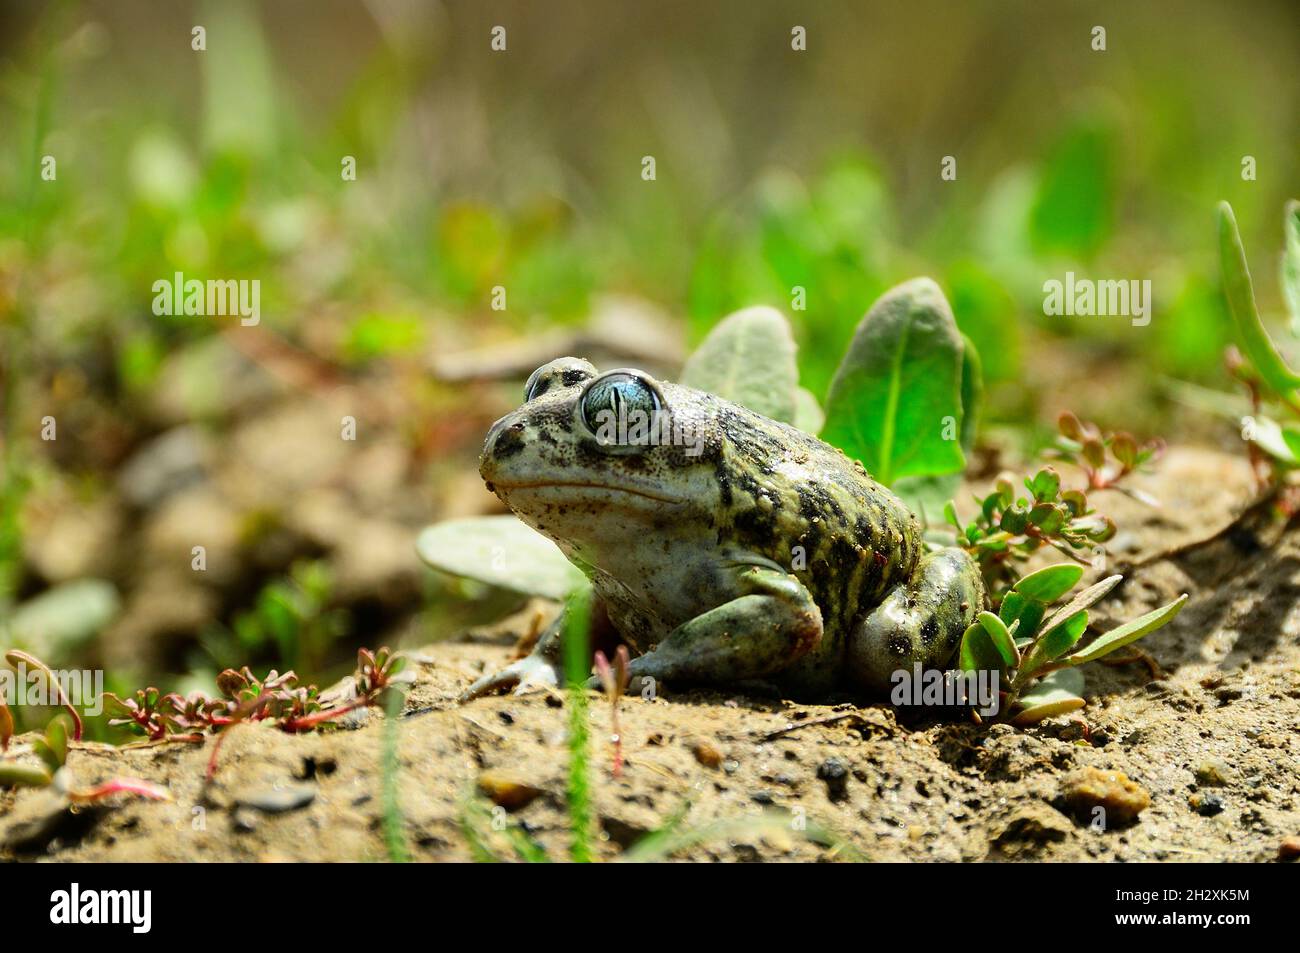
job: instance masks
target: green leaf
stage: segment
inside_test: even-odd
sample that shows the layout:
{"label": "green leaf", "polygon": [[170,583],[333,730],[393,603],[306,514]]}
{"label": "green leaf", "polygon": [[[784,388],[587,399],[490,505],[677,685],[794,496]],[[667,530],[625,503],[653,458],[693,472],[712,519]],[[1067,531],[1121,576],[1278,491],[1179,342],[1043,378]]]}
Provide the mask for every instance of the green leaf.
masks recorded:
{"label": "green leaf", "polygon": [[52,775],[45,769],[40,767],[18,764],[0,763],[0,786],[19,786],[42,787],[47,786],[52,783]]}
{"label": "green leaf", "polygon": [[1292,332],[1300,336],[1300,201],[1292,199],[1287,203],[1285,214],[1285,244],[1281,267],[1281,283],[1284,295],[1291,317]]}
{"label": "green leaf", "polygon": [[47,761],[51,772],[55,772],[66,763],[68,751],[68,741],[70,733],[70,722],[66,715],[60,714],[51,720],[45,729],[44,740],[51,760]]}
{"label": "green leaf", "polygon": [[1166,624],[1176,616],[1188,598],[1187,594],[1183,594],[1177,600],[1143,615],[1100,636],[1083,649],[1069,656],[1064,660],[1074,666],[1095,660],[1133,642]]}
{"label": "green leaf", "polygon": [[1080,611],[1090,607],[1101,599],[1107,594],[1123,579],[1122,575],[1117,574],[1106,578],[1078,593],[1066,604],[1055,611],[1043,625],[1043,631],[1048,631]]}
{"label": "green leaf", "polygon": [[1083,673],[1073,669],[1063,669],[1050,674],[1039,681],[1017,699],[1016,706],[1020,710],[1012,720],[1014,724],[1022,726],[1033,724],[1050,717],[1081,709],[1086,703],[1082,696],[1084,689]]}
{"label": "green leaf", "polygon": [[1013,590],[1026,598],[1036,600],[1044,604],[1051,604],[1075,587],[1083,575],[1083,567],[1077,564],[1063,563],[1046,567],[1024,576],[1013,585]]}
{"label": "green leaf", "polygon": [[817,435],[825,424],[825,416],[816,397],[807,389],[800,387],[795,392],[794,415],[792,421],[793,425],[807,433]]}
{"label": "green leaf", "polygon": [[977,622],[967,628],[963,636],[959,653],[959,667],[964,671],[995,671],[1002,672],[1005,668],[1002,657],[988,632],[981,623]]}
{"label": "green leaf", "polygon": [[1009,629],[998,616],[988,611],[984,611],[979,614],[978,619],[994,646],[1007,669],[1014,668],[1020,662],[1020,657]]}
{"label": "green leaf", "polygon": [[1243,427],[1243,434],[1247,435],[1247,439],[1279,462],[1292,467],[1300,465],[1300,456],[1293,444],[1293,440],[1287,436],[1287,431],[1273,419],[1262,415],[1252,417],[1252,423]]}
{"label": "green leaf", "polygon": [[958,440],[944,440],[945,424],[961,420],[961,383],[962,343],[950,309],[939,287],[927,277],[900,284],[879,299],[859,324],[849,348],[832,381],[827,402],[827,422],[822,438],[862,461],[872,475],[887,486],[906,476],[928,476],[962,472],[966,462]]}
{"label": "green leaf", "polygon": [[511,515],[452,519],[426,528],[417,537],[416,548],[421,560],[435,569],[526,594],[533,594],[560,600],[585,583],[581,572],[569,562],[555,544]]}
{"label": "green leaf", "polygon": [[1300,377],[1283,360],[1269,336],[1259,316],[1244,249],[1231,206],[1225,201],[1219,204],[1219,239],[1222,279],[1238,345],[1267,386],[1280,396],[1287,397],[1300,385]]}
{"label": "green leaf", "polygon": [[1014,634],[1017,646],[1022,646],[1032,641],[1047,607],[1042,603],[1012,591],[1004,596],[999,612],[999,616],[1009,629],[1013,626],[1017,627]]}
{"label": "green leaf", "polygon": [[1016,677],[1018,681],[1029,679],[1055,659],[1069,650],[1078,642],[1088,625],[1088,614],[1085,609],[1074,614],[1049,628],[1045,628],[1033,645],[1026,653]]}
{"label": "green leaf", "polygon": [[788,322],[781,313],[770,307],[752,307],[733,313],[714,327],[687,361],[682,371],[679,383],[712,393],[776,420],[794,424],[798,407],[798,371],[795,358],[796,348]]}

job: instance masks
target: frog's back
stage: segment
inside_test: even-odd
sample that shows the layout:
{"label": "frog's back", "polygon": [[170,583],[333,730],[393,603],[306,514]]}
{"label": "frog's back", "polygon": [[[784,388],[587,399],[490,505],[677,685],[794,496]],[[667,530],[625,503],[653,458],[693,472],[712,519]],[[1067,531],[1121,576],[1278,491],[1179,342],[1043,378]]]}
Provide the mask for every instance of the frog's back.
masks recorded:
{"label": "frog's back", "polygon": [[924,549],[918,524],[901,500],[871,478],[861,464],[807,433],[718,399],[716,412],[723,439],[716,465],[721,500],[733,543],[789,569],[809,588],[822,612],[825,634],[817,652],[797,668],[814,669],[841,651],[845,633],[882,600],[889,588],[910,577]]}

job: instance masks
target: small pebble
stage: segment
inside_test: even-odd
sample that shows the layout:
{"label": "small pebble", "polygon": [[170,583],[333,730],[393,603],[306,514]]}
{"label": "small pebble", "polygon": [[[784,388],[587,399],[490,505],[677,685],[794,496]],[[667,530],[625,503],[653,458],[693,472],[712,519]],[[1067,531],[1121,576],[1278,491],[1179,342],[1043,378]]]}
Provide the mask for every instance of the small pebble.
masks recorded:
{"label": "small pebble", "polygon": [[844,762],[837,758],[828,758],[817,768],[817,777],[826,784],[828,797],[831,801],[836,802],[846,799],[848,795],[847,787],[849,772]]}
{"label": "small pebble", "polygon": [[507,772],[492,770],[482,771],[477,780],[477,787],[480,793],[499,806],[511,811],[522,809],[543,793],[541,789],[526,783],[519,778]]}
{"label": "small pebble", "polygon": [[1226,763],[1218,759],[1210,759],[1199,764],[1194,771],[1196,782],[1202,786],[1218,787],[1227,786],[1230,782],[1232,771]]}
{"label": "small pebble", "polygon": [[1103,807],[1108,825],[1122,826],[1133,822],[1150,804],[1150,795],[1143,787],[1130,779],[1122,772],[1089,767],[1073,772],[1062,781],[1061,800],[1066,810],[1085,820],[1090,820],[1094,807]]}
{"label": "small pebble", "polygon": [[1211,817],[1222,813],[1225,807],[1222,797],[1215,793],[1193,793],[1189,799],[1189,804],[1197,814],[1207,817]]}
{"label": "small pebble", "polygon": [[285,813],[305,807],[314,801],[318,789],[314,785],[298,783],[286,783],[248,793],[237,798],[237,803],[241,806],[253,808],[269,814]]}
{"label": "small pebble", "polygon": [[1278,859],[1282,861],[1293,861],[1300,857],[1300,836],[1293,835],[1284,838],[1279,845],[1278,854]]}
{"label": "small pebble", "polygon": [[691,752],[698,763],[708,768],[717,769],[723,764],[723,753],[707,741],[697,740],[691,744]]}

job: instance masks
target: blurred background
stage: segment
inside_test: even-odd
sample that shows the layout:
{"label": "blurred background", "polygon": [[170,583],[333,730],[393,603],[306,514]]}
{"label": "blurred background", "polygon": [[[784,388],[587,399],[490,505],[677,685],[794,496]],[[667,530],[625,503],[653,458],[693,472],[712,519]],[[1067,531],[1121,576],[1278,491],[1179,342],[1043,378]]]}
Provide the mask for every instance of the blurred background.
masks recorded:
{"label": "blurred background", "polygon": [[[423,570],[412,552],[417,528],[439,518],[492,511],[474,464],[487,425],[520,401],[522,381],[535,365],[568,352],[672,375],[691,345],[731,309],[772,303],[794,321],[805,385],[821,397],[858,319],[886,287],[922,273],[938,279],[983,359],[989,399],[982,442],[1010,457],[1034,452],[1063,408],[1142,437],[1239,446],[1235,425],[1185,405],[1187,383],[1230,389],[1221,361],[1227,333],[1214,244],[1214,202],[1227,198],[1237,209],[1264,314],[1281,322],[1277,269],[1283,202],[1300,191],[1300,6],[1290,0],[1233,5],[1192,2],[627,3],[249,2],[0,2],[0,450],[0,621],[5,646],[24,646],[59,667],[105,666],[110,687],[206,687],[224,666],[287,667],[323,684],[348,670],[357,645],[419,645],[501,615],[512,599]],[[1043,281],[1079,277],[1152,280],[1153,319],[1044,317]],[[154,283],[173,277],[259,280],[262,320],[153,314]],[[956,180],[940,179],[942,157],[956,158]],[[807,51],[791,49],[793,27],[805,27]],[[791,310],[793,287],[806,288],[806,310]],[[1105,52],[1093,50],[1093,26],[1106,27]],[[341,439],[345,416],[356,418],[356,441]],[[505,51],[490,48],[496,25],[505,26]]]}

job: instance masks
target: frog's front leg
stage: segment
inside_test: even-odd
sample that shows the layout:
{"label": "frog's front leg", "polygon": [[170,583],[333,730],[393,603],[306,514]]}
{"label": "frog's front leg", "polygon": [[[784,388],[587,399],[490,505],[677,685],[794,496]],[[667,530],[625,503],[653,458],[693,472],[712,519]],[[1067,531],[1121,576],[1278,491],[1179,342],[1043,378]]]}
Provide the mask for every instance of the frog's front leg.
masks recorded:
{"label": "frog's front leg", "polygon": [[[540,637],[531,653],[500,670],[484,675],[471,684],[457,699],[461,703],[505,689],[513,689],[517,695],[532,689],[555,687],[563,683],[563,635],[569,610],[566,606]],[[601,648],[611,655],[618,636],[609,621],[604,604],[599,598],[593,598],[589,625],[589,637],[593,648]]]}
{"label": "frog's front leg", "polygon": [[964,632],[985,606],[985,591],[978,565],[964,550],[949,548],[923,556],[911,578],[890,591],[882,603],[867,616],[849,638],[846,661],[849,674],[855,684],[876,694],[888,693],[895,671],[910,670],[917,661],[925,668],[942,668],[950,662]]}
{"label": "frog's front leg", "polygon": [[740,595],[679,625],[653,649],[631,660],[629,670],[632,677],[691,683],[727,683],[747,679],[760,679],[780,672],[819,643],[823,632],[822,615],[809,590],[794,576],[775,568],[752,566],[742,570],[737,581]]}

